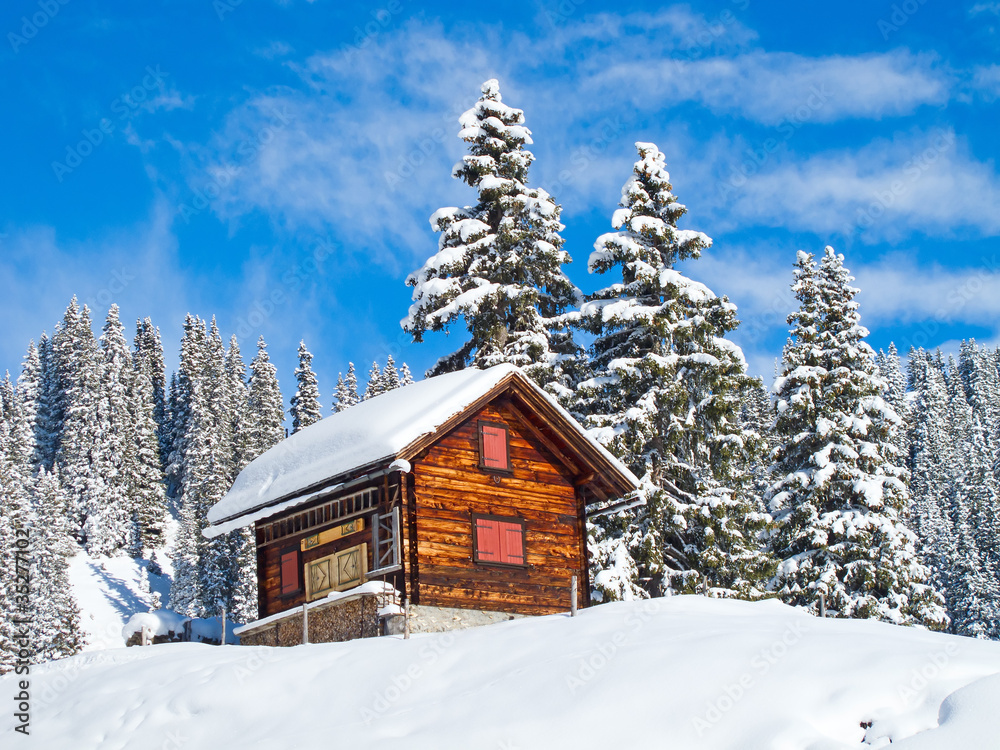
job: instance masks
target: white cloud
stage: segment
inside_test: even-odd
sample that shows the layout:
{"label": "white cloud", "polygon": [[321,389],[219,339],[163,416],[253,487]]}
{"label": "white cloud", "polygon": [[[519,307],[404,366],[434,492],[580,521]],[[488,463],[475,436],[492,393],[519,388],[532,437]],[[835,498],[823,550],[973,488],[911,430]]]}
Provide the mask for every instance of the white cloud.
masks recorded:
{"label": "white cloud", "polygon": [[1000,65],[995,64],[987,66],[979,66],[973,69],[969,85],[972,90],[977,92],[987,101],[994,101],[1000,97]]}
{"label": "white cloud", "polygon": [[715,112],[735,114],[771,126],[790,120],[829,122],[850,118],[879,118],[909,114],[924,104],[941,105],[949,99],[951,78],[937,67],[935,57],[899,50],[883,54],[812,58],[790,53],[757,51],[730,57],[715,57],[692,61],[672,58],[632,60],[608,64],[582,84],[590,96],[609,97],[650,112],[684,101],[700,103]]}
{"label": "white cloud", "polygon": [[1000,217],[995,208],[1000,200],[1000,178],[991,162],[977,161],[963,139],[949,129],[898,135],[890,140],[878,139],[861,148],[843,149],[801,156],[781,147],[768,154],[760,143],[749,147],[758,156],[750,156],[745,149],[727,164],[701,165],[705,169],[714,169],[709,187],[701,197],[712,207],[716,228],[731,229],[740,226],[770,226],[816,233],[822,236],[851,236],[865,241],[898,240],[915,231],[938,237],[955,237],[967,232],[990,237],[1000,231]]}
{"label": "white cloud", "polygon": [[[596,200],[613,207],[633,158],[632,141],[664,133],[638,134],[634,122],[685,101],[771,125],[796,116],[823,123],[846,117],[878,117],[905,114],[924,104],[940,104],[948,98],[950,79],[932,56],[899,51],[854,57],[811,57],[752,49],[756,36],[731,14],[708,18],[675,6],[655,14],[575,15],[554,20],[547,34],[534,38],[492,27],[454,29],[414,20],[381,32],[363,44],[313,56],[302,63],[287,63],[302,76],[301,87],[276,89],[257,96],[232,112],[216,141],[206,145],[192,187],[235,163],[239,172],[212,205],[219,215],[231,221],[259,209],[290,229],[317,231],[328,225],[374,249],[376,261],[393,263],[400,257],[403,270],[428,251],[427,216],[441,205],[468,203],[474,194],[446,176],[463,151],[455,135],[457,114],[472,104],[483,79],[501,77],[505,100],[524,109],[544,158],[533,171],[534,182],[551,189],[570,216],[591,208]],[[755,192],[742,198],[740,216],[781,187],[760,179]],[[288,112],[289,124],[275,128],[274,109]],[[793,207],[792,223],[800,223],[814,212]],[[766,208],[781,209],[792,199],[778,196]],[[266,131],[268,143],[254,144]]]}
{"label": "white cloud", "polygon": [[[19,363],[30,339],[37,340],[44,329],[50,334],[74,293],[82,304],[89,304],[98,331],[112,302],[120,305],[122,322],[130,336],[135,318],[153,316],[155,323],[163,327],[165,341],[179,340],[179,332],[187,307],[197,292],[179,268],[176,240],[171,231],[172,214],[164,204],[158,204],[146,220],[93,241],[63,242],[51,227],[40,226],[11,229],[0,242],[0,315],[5,320],[4,335],[0,340],[0,362]],[[166,335],[176,331],[178,338]]]}

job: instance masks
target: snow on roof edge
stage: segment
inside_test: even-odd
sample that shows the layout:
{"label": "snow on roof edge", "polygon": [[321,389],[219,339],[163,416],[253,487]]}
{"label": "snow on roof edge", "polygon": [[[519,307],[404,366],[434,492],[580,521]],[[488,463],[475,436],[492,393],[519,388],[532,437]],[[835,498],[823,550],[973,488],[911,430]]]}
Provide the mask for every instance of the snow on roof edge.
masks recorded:
{"label": "snow on roof edge", "polygon": [[[427,379],[386,393],[312,425],[266,452],[242,470],[230,491],[211,508],[208,514],[209,526],[202,531],[204,537],[213,538],[301,504],[343,486],[326,484],[345,473],[391,461],[412,445],[465,411],[481,397],[507,381],[516,379],[544,398],[549,406],[627,480],[637,488],[639,481],[627,467],[586,431],[584,427],[549,394],[539,387],[516,366],[505,364],[484,370],[469,369]],[[376,461],[368,455],[362,464],[313,458],[309,461],[310,452],[350,452],[366,439],[385,450]],[[398,431],[384,436],[372,424],[382,422]],[[281,460],[290,456],[305,460],[305,466],[289,466]],[[398,459],[386,470],[405,470]],[[420,401],[419,395],[437,396],[437,400]],[[290,482],[289,474],[304,477]],[[285,489],[278,494],[276,484]]]}

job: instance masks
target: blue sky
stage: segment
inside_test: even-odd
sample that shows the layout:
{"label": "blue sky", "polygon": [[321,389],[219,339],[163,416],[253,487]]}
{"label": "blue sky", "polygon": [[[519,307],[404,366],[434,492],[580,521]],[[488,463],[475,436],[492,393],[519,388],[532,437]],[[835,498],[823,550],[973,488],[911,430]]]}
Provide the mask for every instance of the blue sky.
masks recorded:
{"label": "blue sky", "polygon": [[292,393],[295,348],[302,337],[313,352],[326,409],[338,373],[352,360],[362,372],[391,353],[420,372],[458,343],[439,335],[413,345],[398,327],[410,301],[404,278],[437,248],[427,219],[438,207],[471,203],[475,193],[449,176],[464,151],[456,119],[478,97],[480,82],[497,76],[506,103],[524,109],[535,140],[531,183],[549,190],[562,205],[571,277],[587,293],[603,283],[586,272],[586,256],[609,222],[635,158],[634,141],[654,141],[666,155],[676,194],[690,209],[683,226],[710,234],[715,246],[684,270],[738,304],[743,325],[733,338],[744,347],[752,372],[769,377],[787,333],[784,317],[795,306],[788,290],[795,251],[835,246],[855,274],[872,346],[954,346],[964,336],[995,344],[1000,310],[1000,181],[998,166],[1000,2],[804,3],[739,0],[663,6],[623,1],[605,6],[585,0],[454,5],[391,0],[369,4],[265,0],[125,3],[106,0],[11,0],[0,11],[0,154],[0,368],[17,372],[28,340],[53,327],[73,294],[90,304],[99,323],[114,300],[127,323],[149,315],[162,330],[169,366],[175,365],[184,313],[216,317],[225,336],[235,332],[248,359],[258,334],[266,336],[287,399]]}

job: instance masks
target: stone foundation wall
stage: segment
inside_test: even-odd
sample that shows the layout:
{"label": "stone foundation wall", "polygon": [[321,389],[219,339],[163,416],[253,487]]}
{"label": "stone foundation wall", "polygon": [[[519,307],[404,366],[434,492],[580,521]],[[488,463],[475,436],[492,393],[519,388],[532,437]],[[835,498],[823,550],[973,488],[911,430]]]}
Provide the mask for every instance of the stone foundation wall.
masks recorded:
{"label": "stone foundation wall", "polygon": [[[469,628],[492,624],[525,617],[527,615],[498,612],[417,605],[410,605],[410,633],[430,633]],[[402,632],[402,617],[396,617],[392,629]]]}
{"label": "stone foundation wall", "polygon": [[[341,642],[361,638],[379,636],[378,607],[377,595],[364,595],[344,601],[335,601],[308,609],[309,643]],[[241,645],[270,646],[293,646],[302,644],[302,610],[289,611],[286,616],[239,634]]]}

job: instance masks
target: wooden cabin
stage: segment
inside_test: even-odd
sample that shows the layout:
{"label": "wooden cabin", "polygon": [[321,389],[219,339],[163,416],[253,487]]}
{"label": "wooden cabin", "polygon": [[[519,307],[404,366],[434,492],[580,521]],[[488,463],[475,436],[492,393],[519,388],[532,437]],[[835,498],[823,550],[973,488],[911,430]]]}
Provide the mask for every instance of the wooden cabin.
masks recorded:
{"label": "wooden cabin", "polygon": [[210,511],[207,535],[214,536],[252,523],[255,529],[259,583],[259,617],[265,618],[373,580],[389,583],[416,605],[532,615],[568,611],[572,576],[578,576],[578,607],[590,604],[585,523],[588,506],[625,496],[637,487],[636,477],[593,439],[558,404],[513,366],[502,365],[486,370],[464,370],[401,387],[327,418],[293,435],[251,463],[239,476],[230,492]]}

